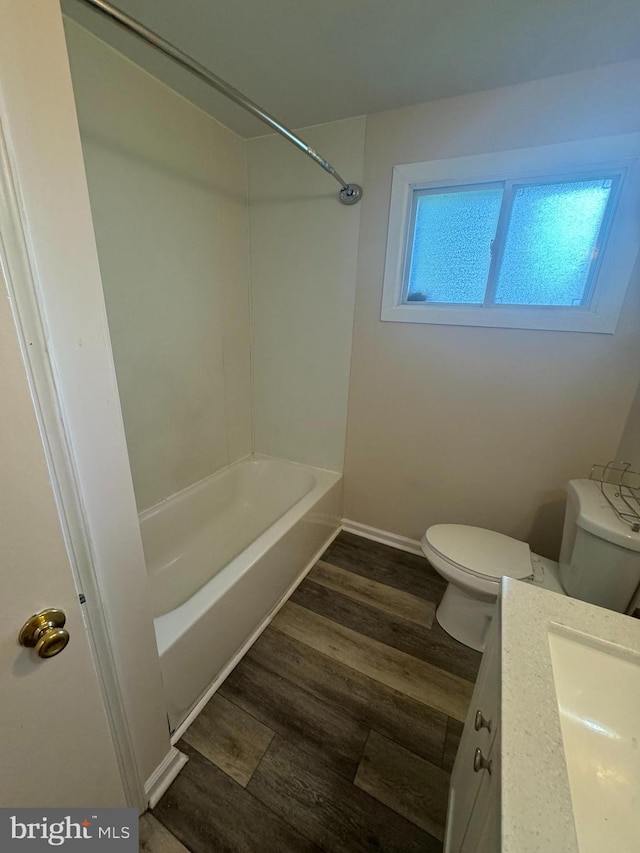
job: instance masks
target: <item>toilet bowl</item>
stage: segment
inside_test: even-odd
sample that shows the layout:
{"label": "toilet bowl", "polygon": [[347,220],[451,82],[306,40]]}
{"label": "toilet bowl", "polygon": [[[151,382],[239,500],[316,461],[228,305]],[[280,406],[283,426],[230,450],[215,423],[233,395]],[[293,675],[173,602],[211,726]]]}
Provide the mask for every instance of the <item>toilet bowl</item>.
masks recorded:
{"label": "toilet bowl", "polygon": [[482,651],[492,617],[494,604],[499,593],[501,576],[531,580],[535,579],[534,571],[541,558],[532,554],[528,544],[496,532],[471,526],[455,524],[439,524],[429,528],[421,540],[422,550],[431,564],[449,583],[436,614],[437,621],[446,632],[467,646]]}

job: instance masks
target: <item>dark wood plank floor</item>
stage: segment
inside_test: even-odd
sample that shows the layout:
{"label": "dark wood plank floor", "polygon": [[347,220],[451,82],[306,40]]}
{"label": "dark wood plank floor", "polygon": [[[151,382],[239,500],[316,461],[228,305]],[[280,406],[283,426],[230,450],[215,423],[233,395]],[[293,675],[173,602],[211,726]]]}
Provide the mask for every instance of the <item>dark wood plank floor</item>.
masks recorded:
{"label": "dark wood plank floor", "polygon": [[224,853],[277,853],[385,851],[441,851],[450,775],[481,655],[457,643],[443,631],[433,617],[446,585],[423,558],[343,532],[227,679],[178,745],[191,759],[146,821],[144,849],[154,853]]}

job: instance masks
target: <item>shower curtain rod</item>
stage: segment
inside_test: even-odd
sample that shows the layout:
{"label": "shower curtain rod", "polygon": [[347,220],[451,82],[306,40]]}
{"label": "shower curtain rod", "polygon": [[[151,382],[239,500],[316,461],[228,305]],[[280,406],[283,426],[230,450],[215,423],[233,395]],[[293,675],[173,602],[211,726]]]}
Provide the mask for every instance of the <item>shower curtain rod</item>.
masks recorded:
{"label": "shower curtain rod", "polygon": [[273,129],[302,151],[327,172],[342,186],[339,195],[340,202],[347,205],[356,204],[362,196],[362,188],[357,184],[348,184],[328,161],[323,158],[298,136],[242,93],[202,65],[142,24],[104,0],[83,0],[83,2],[104,14],[128,31],[133,33],[169,57],[207,83]]}

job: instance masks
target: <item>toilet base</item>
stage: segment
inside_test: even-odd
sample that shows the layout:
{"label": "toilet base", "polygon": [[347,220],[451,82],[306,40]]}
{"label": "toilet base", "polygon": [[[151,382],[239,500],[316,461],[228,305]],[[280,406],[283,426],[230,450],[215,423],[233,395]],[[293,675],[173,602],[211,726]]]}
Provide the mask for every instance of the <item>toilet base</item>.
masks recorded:
{"label": "toilet base", "polygon": [[484,651],[485,643],[494,613],[495,601],[480,600],[451,583],[447,587],[442,600],[436,611],[436,618],[441,627],[452,637],[467,646],[478,651]]}

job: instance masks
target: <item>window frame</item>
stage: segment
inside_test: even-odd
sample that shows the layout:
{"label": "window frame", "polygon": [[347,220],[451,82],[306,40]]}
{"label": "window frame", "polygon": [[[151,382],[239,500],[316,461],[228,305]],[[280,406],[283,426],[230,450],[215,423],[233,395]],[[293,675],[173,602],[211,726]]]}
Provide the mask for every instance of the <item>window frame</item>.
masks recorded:
{"label": "window frame", "polygon": [[[625,295],[640,247],[640,133],[544,146],[394,166],[385,263],[381,319],[385,321],[508,328],[605,333],[614,333]],[[498,264],[505,246],[505,227],[511,215],[514,184],[548,183],[605,176],[619,178],[616,199],[602,227],[598,259],[590,273],[590,291],[583,305],[577,306],[547,306],[509,305],[489,302],[490,289],[496,286]],[[405,301],[408,278],[407,272],[413,240],[414,199],[416,191],[479,185],[502,185],[505,189],[496,234],[497,257],[492,257],[484,304],[445,303]]]}

